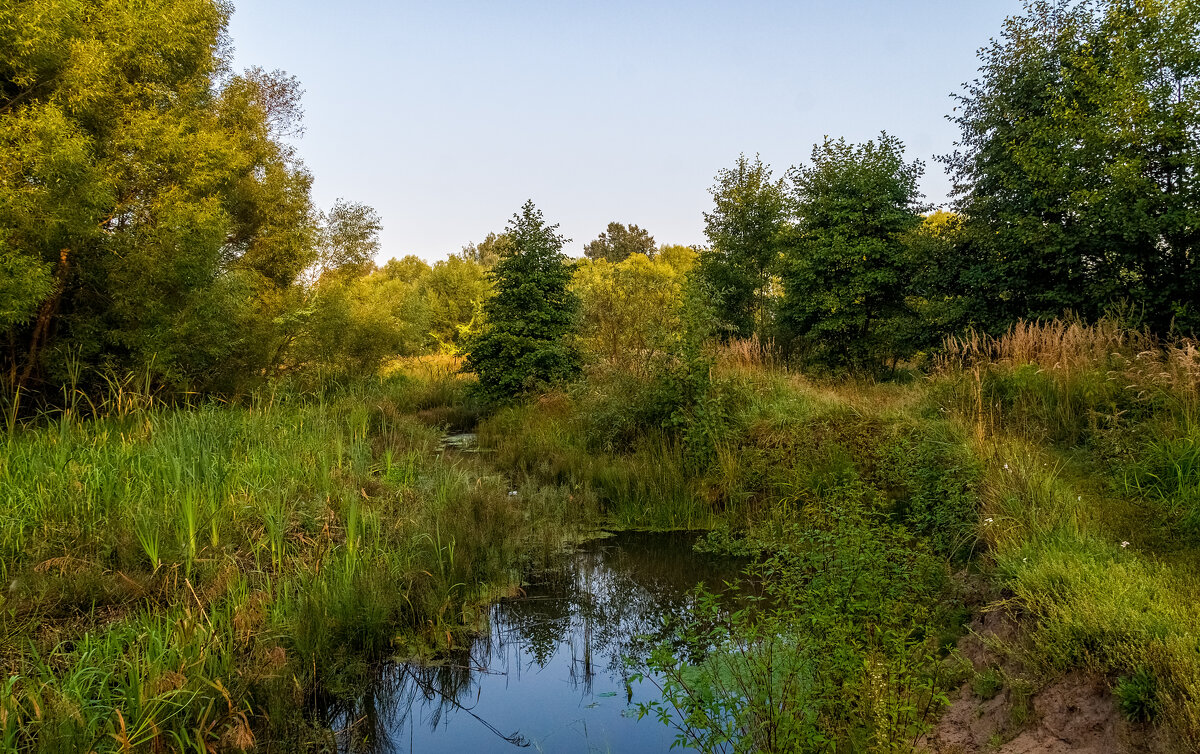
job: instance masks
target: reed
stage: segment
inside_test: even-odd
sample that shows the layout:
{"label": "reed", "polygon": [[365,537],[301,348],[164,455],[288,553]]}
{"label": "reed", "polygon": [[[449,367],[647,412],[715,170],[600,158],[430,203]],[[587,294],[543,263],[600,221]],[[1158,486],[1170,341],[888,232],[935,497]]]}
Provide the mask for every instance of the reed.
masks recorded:
{"label": "reed", "polygon": [[[416,417],[431,404],[427,385],[399,377],[298,395],[278,385],[240,405],[203,404],[181,409],[147,397],[138,378],[115,380],[95,413],[76,408],[29,420],[11,411],[0,462],[0,559],[6,584],[0,627],[9,638],[0,653],[9,680],[0,699],[0,746],[26,751],[224,749],[259,739],[300,742],[311,725],[294,699],[349,692],[362,666],[399,646],[424,647],[473,628],[472,604],[513,579],[513,563],[545,557],[548,547],[587,523],[557,489],[512,499],[507,482],[479,458],[438,457],[437,430]],[[424,546],[424,533],[434,533],[436,547]]]}

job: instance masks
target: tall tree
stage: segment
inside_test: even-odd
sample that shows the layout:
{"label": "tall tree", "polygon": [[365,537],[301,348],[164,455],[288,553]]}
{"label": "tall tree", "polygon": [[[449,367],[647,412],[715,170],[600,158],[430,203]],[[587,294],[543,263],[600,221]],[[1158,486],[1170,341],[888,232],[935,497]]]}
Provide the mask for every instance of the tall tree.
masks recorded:
{"label": "tall tree", "polygon": [[529,200],[510,221],[506,229],[511,245],[488,274],[495,292],[484,304],[485,329],[467,344],[466,366],[477,374],[481,394],[489,401],[510,400],[527,392],[574,376],[580,370],[580,357],[572,342],[578,311],[578,300],[569,288],[573,270],[562,250],[565,240],[557,231],[558,225],[547,225],[540,210]]}
{"label": "tall tree", "polygon": [[953,176],[967,244],[991,265],[990,278],[980,293],[998,304],[993,315],[997,327],[1017,316],[1049,317],[1068,309],[1092,318],[1114,301],[1125,300],[1143,309],[1148,324],[1163,331],[1173,322],[1193,331],[1200,326],[1200,284],[1196,245],[1200,234],[1200,183],[1194,180],[1200,159],[1200,7],[1191,0],[1027,0],[1023,13],[1007,19],[1001,36],[981,52],[981,76],[957,98],[961,136],[957,151],[943,158]]}
{"label": "tall tree", "polygon": [[707,286],[721,297],[717,315],[727,335],[746,337],[756,333],[764,337],[772,325],[772,284],[779,257],[779,234],[786,221],[785,195],[782,181],[773,181],[771,169],[757,158],[752,161],[741,154],[733,168],[720,170],[710,191],[714,199],[714,211],[704,213],[705,230],[710,246],[700,253],[698,271]]}
{"label": "tall tree", "polygon": [[33,0],[5,4],[0,25],[0,254],[5,258],[0,287],[11,300],[0,305],[0,367],[7,387],[44,388],[65,377],[67,361],[103,368],[148,370],[161,380],[203,385],[227,364],[270,349],[251,323],[271,320],[262,309],[312,261],[311,179],[285,140],[298,121],[298,90],[293,79],[257,70],[231,76],[225,35],[229,6],[217,0],[150,0],[136,4],[107,0]]}
{"label": "tall tree", "polygon": [[633,224],[627,226],[616,222],[610,222],[606,230],[584,247],[584,253],[587,258],[594,260],[603,259],[612,263],[620,263],[634,254],[640,254],[652,259],[656,251],[655,239],[645,230]]}
{"label": "tall tree", "polygon": [[782,274],[784,296],[781,308],[782,329],[811,357],[829,365],[867,367],[896,355],[896,322],[905,316],[904,235],[921,223],[918,181],[924,169],[920,161],[905,162],[902,142],[887,134],[859,145],[829,139],[813,148],[811,164],[793,169],[791,176],[797,223],[789,234]]}

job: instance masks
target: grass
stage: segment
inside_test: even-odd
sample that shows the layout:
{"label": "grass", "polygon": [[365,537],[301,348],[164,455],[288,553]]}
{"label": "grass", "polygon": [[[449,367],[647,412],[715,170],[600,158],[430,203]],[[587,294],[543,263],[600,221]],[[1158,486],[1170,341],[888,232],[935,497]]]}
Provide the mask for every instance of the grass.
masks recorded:
{"label": "grass", "polygon": [[716,526],[709,546],[744,553],[777,551],[789,526],[819,527],[822,501],[848,483],[865,484],[889,518],[951,563],[964,563],[985,575],[989,593],[1016,614],[1024,628],[1021,651],[1043,682],[1072,669],[1105,674],[1129,715],[1153,718],[1179,750],[1200,751],[1200,629],[1193,609],[1200,601],[1195,565],[1200,549],[1200,352],[1191,341],[1165,342],[1106,320],[1089,327],[1076,322],[1021,323],[1001,338],[974,336],[949,341],[938,371],[923,380],[883,385],[854,379],[819,383],[788,371],[751,345],[736,343],[714,354],[710,400],[721,408],[710,454],[697,464],[685,429],[671,428],[652,404],[658,387],[600,380],[506,411],[486,424],[484,435],[504,469],[534,480],[567,485],[619,521]]}
{"label": "grass", "polygon": [[1195,608],[1200,602],[1200,585],[1195,576],[1198,548],[1196,514],[1200,490],[1195,464],[1200,355],[1194,342],[1163,343],[1105,320],[1091,327],[1073,323],[1022,324],[1002,338],[952,342],[949,352],[955,359],[935,381],[931,397],[973,429],[975,454],[986,461],[981,537],[987,543],[997,585],[1011,592],[1030,629],[1032,657],[1047,673],[1079,668],[1108,675],[1127,715],[1164,724],[1180,750],[1200,751],[1200,625]]}
{"label": "grass", "polygon": [[[1200,751],[1200,354],[1192,342],[1163,343],[1113,323],[1021,323],[1005,337],[950,340],[936,373],[906,382],[817,381],[792,372],[755,344],[734,343],[708,354],[697,395],[679,390],[678,375],[626,375],[597,369],[581,382],[484,416],[452,359],[397,360],[384,378],[351,385],[275,387],[241,404],[171,408],[142,393],[137,380],[114,381],[108,398],[21,426],[14,403],[0,439],[0,748],[30,750],[318,750],[333,740],[314,712],[339,695],[352,695],[376,659],[426,653],[459,642],[479,622],[479,607],[517,578],[522,568],[593,526],[712,530],[707,548],[782,563],[775,604],[789,621],[802,614],[823,619],[821,639],[854,636],[842,612],[804,601],[813,583],[842,595],[876,627],[894,621],[888,642],[828,645],[796,667],[856,690],[854,699],[828,691],[821,716],[799,719],[806,741],[857,741],[865,751],[910,751],[916,733],[928,726],[947,680],[936,662],[962,632],[971,596],[951,573],[987,583],[983,597],[1022,622],[1021,655],[1042,682],[1079,668],[1109,677],[1120,706],[1131,719],[1151,720],[1181,751]],[[479,425],[480,454],[441,455],[438,429]],[[905,572],[915,598],[892,589],[886,575],[919,554],[920,567]],[[776,640],[771,624],[714,623]],[[859,718],[886,701],[894,726]],[[899,691],[885,698],[872,690],[885,677]],[[973,679],[990,694],[1000,675]]]}
{"label": "grass", "polygon": [[439,430],[416,419],[447,387],[402,377],[299,397],[276,390],[238,406],[205,405],[182,410],[138,402],[125,391],[119,401],[131,409],[84,421],[68,413],[6,434],[0,454],[0,566],[8,588],[0,600],[0,658],[8,681],[0,700],[0,743],[4,748],[36,751],[244,749],[289,751],[328,744],[329,736],[305,713],[326,696],[354,689],[357,675],[376,658],[446,644],[475,625],[474,612],[497,589],[512,583],[522,563],[544,557],[592,517],[583,503],[550,486],[514,498],[507,480],[471,457],[443,458],[436,453]]}

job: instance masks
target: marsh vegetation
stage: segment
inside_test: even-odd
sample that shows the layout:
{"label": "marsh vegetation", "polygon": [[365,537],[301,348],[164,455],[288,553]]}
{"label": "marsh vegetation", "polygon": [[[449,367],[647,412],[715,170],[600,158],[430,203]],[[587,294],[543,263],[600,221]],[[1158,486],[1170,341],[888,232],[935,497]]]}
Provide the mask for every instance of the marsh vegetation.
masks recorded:
{"label": "marsh vegetation", "polygon": [[[413,255],[378,264],[380,216],[349,200],[318,211],[297,148],[299,84],[281,72],[231,72],[224,2],[37,0],[0,6],[0,663],[0,750],[43,752],[374,751],[472,746],[663,751],[674,743],[705,752],[947,752],[936,725],[955,704],[1000,700],[1005,720],[969,751],[999,748],[1037,721],[1044,690],[1067,678],[1088,678],[1110,727],[1151,750],[1200,752],[1200,293],[1197,267],[1200,29],[1192,0],[1028,3],[981,52],[981,76],[957,98],[961,143],[945,158],[957,191],[951,210],[928,207],[916,186],[925,168],[889,133],[858,144],[828,138],[783,177],[745,155],[717,174],[702,247],[658,244],[645,228],[613,222],[573,260],[557,227],[527,201],[503,229],[431,266]],[[562,681],[556,694],[537,684],[535,667]]]}

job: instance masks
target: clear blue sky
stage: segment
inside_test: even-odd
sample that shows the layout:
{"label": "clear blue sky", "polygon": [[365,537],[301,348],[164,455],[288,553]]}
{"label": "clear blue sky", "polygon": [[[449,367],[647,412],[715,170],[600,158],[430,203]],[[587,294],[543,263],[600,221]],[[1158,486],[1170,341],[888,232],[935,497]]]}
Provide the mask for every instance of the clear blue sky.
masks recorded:
{"label": "clear blue sky", "polygon": [[909,156],[927,161],[924,188],[930,201],[944,201],[949,183],[933,156],[950,150],[957,129],[945,120],[953,105],[948,95],[977,74],[976,50],[999,33],[1003,17],[1019,11],[1020,0],[840,0],[710,2],[526,0],[393,2],[289,0],[240,0],[230,27],[238,67],[284,68],[303,82],[307,131],[298,148],[315,176],[314,199],[326,208],[339,196],[373,205],[384,218],[384,258],[412,253],[434,261],[502,226],[528,197],[575,242],[567,250],[576,254],[611,221],[640,224],[663,243],[703,243],[702,220],[714,174],[741,153],[758,153],[780,173],[808,158],[813,144],[827,135],[861,141],[885,129],[905,140]]}

